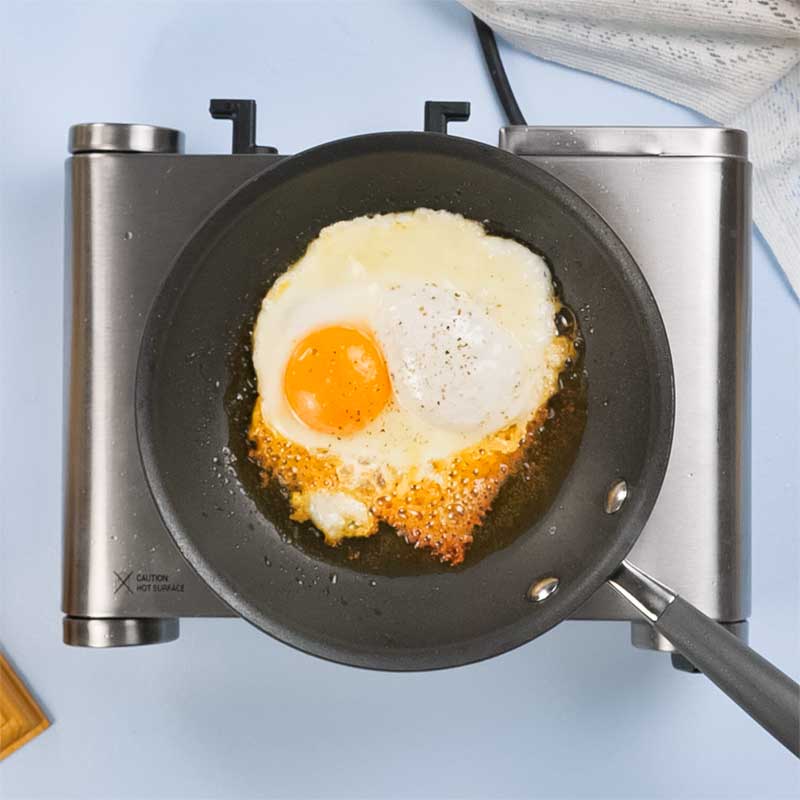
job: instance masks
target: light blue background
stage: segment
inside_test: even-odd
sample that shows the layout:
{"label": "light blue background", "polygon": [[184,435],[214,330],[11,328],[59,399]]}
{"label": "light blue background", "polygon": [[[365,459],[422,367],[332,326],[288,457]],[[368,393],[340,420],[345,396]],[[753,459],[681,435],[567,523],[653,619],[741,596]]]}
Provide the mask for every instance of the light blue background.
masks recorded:
{"label": "light blue background", "polygon": [[[391,675],[351,670],[305,657],[237,621],[184,621],[180,641],[161,647],[98,652],[61,645],[60,578],[63,172],[68,125],[80,121],[141,121],[186,130],[189,152],[225,152],[231,129],[206,114],[210,96],[254,97],[260,105],[259,141],[291,152],[337,137],[375,130],[419,128],[425,98],[472,100],[473,117],[458,133],[494,143],[502,117],[489,86],[467,13],[454,3],[196,3],[192,2],[40,3],[1,1],[0,146],[2,267],[2,458],[0,465],[2,535],[0,640],[55,721],[51,729],[0,765],[0,793],[4,798],[85,797],[699,797],[774,798],[798,795],[799,765],[705,679],[674,672],[667,657],[632,649],[627,624],[568,622],[533,644],[491,662],[437,674]],[[767,249],[756,235],[753,259],[753,645],[797,678],[799,633],[800,306]],[[697,115],[639,92],[502,49],[520,104],[534,124],[693,124]]]}

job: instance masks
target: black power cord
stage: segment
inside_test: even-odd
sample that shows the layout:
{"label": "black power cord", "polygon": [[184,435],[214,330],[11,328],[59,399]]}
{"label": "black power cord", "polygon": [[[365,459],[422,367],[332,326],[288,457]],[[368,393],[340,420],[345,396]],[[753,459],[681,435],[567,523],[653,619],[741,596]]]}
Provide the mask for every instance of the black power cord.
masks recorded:
{"label": "black power cord", "polygon": [[495,36],[491,28],[474,14],[473,19],[488,71],[498,98],[503,107],[508,121],[510,125],[527,125],[526,121],[518,105],[512,90],[500,56]]}

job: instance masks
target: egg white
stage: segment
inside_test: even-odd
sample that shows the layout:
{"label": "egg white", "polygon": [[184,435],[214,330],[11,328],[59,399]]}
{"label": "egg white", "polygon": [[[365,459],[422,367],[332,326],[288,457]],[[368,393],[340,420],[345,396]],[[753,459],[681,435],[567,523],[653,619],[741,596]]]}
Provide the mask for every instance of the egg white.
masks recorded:
{"label": "egg white", "polygon": [[[264,421],[280,436],[313,452],[333,454],[351,468],[384,466],[398,474],[413,468],[424,474],[430,463],[474,445],[493,432],[513,424],[523,426],[555,390],[563,356],[554,321],[558,306],[549,269],[541,257],[514,241],[489,235],[479,223],[445,211],[420,210],[353,219],[325,227],[303,255],[270,289],[263,301],[254,332],[253,356]],[[294,415],[283,393],[283,377],[288,357],[299,340],[314,329],[347,323],[370,331],[383,351],[393,382],[393,397],[378,417],[361,431],[341,437],[312,430]]]}

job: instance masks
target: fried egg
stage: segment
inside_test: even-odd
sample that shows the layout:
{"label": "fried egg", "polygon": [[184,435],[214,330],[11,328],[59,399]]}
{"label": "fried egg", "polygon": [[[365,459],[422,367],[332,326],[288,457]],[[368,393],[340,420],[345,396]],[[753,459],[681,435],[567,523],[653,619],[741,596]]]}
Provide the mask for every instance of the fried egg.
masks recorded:
{"label": "fried egg", "polygon": [[263,300],[253,333],[253,361],[259,389],[250,427],[251,453],[267,479],[276,479],[288,494],[294,520],[310,520],[332,546],[346,537],[371,536],[383,520],[414,546],[428,548],[443,561],[458,564],[504,481],[522,462],[526,442],[539,425],[549,399],[557,390],[559,373],[571,352],[571,340],[559,335],[554,320],[560,306],[546,261],[518,242],[488,234],[481,224],[450,212],[420,209],[341,221],[324,228],[302,256],[272,286]]}

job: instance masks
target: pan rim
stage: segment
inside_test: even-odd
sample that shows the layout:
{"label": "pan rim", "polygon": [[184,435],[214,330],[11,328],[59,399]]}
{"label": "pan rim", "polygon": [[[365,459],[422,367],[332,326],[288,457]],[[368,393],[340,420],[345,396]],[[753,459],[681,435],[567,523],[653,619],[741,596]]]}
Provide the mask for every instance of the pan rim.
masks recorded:
{"label": "pan rim", "polygon": [[[466,665],[505,653],[545,633],[576,610],[608,579],[636,542],[658,497],[669,460],[674,422],[674,378],[670,348],[663,320],[647,281],[621,239],[592,205],[547,171],[523,159],[482,142],[443,134],[410,132],[382,132],[344,138],[316,146],[270,165],[222,200],[202,222],[181,249],[162,282],[147,317],[138,354],[135,387],[135,416],[136,438],[146,482],[165,527],[189,565],[223,602],[254,626],[282,642],[311,655],[350,666],[388,671],[422,671]],[[203,245],[204,250],[233,226],[241,211],[231,214],[234,198],[241,203],[257,198],[271,181],[288,180],[329,157],[346,157],[392,141],[402,151],[423,147],[435,140],[438,148],[446,139],[452,155],[468,158],[489,156],[524,177],[524,172],[585,223],[591,223],[592,233],[622,266],[627,280],[644,304],[641,311],[649,323],[657,361],[663,366],[654,379],[659,424],[652,424],[648,450],[652,456],[643,468],[640,483],[650,490],[632,494],[612,544],[605,549],[601,559],[564,593],[556,593],[549,602],[548,623],[537,625],[535,632],[505,637],[502,642],[467,655],[459,653],[470,645],[462,640],[447,658],[439,648],[385,650],[380,654],[363,652],[354,640],[349,646],[322,643],[276,621],[237,592],[235,584],[216,569],[199,550],[181,524],[158,465],[148,413],[149,377],[154,370],[145,356],[146,344],[154,339],[161,308],[176,301],[169,291],[175,281],[175,267]],[[191,271],[179,282],[186,286]],[[519,629],[519,622],[506,627]]]}

